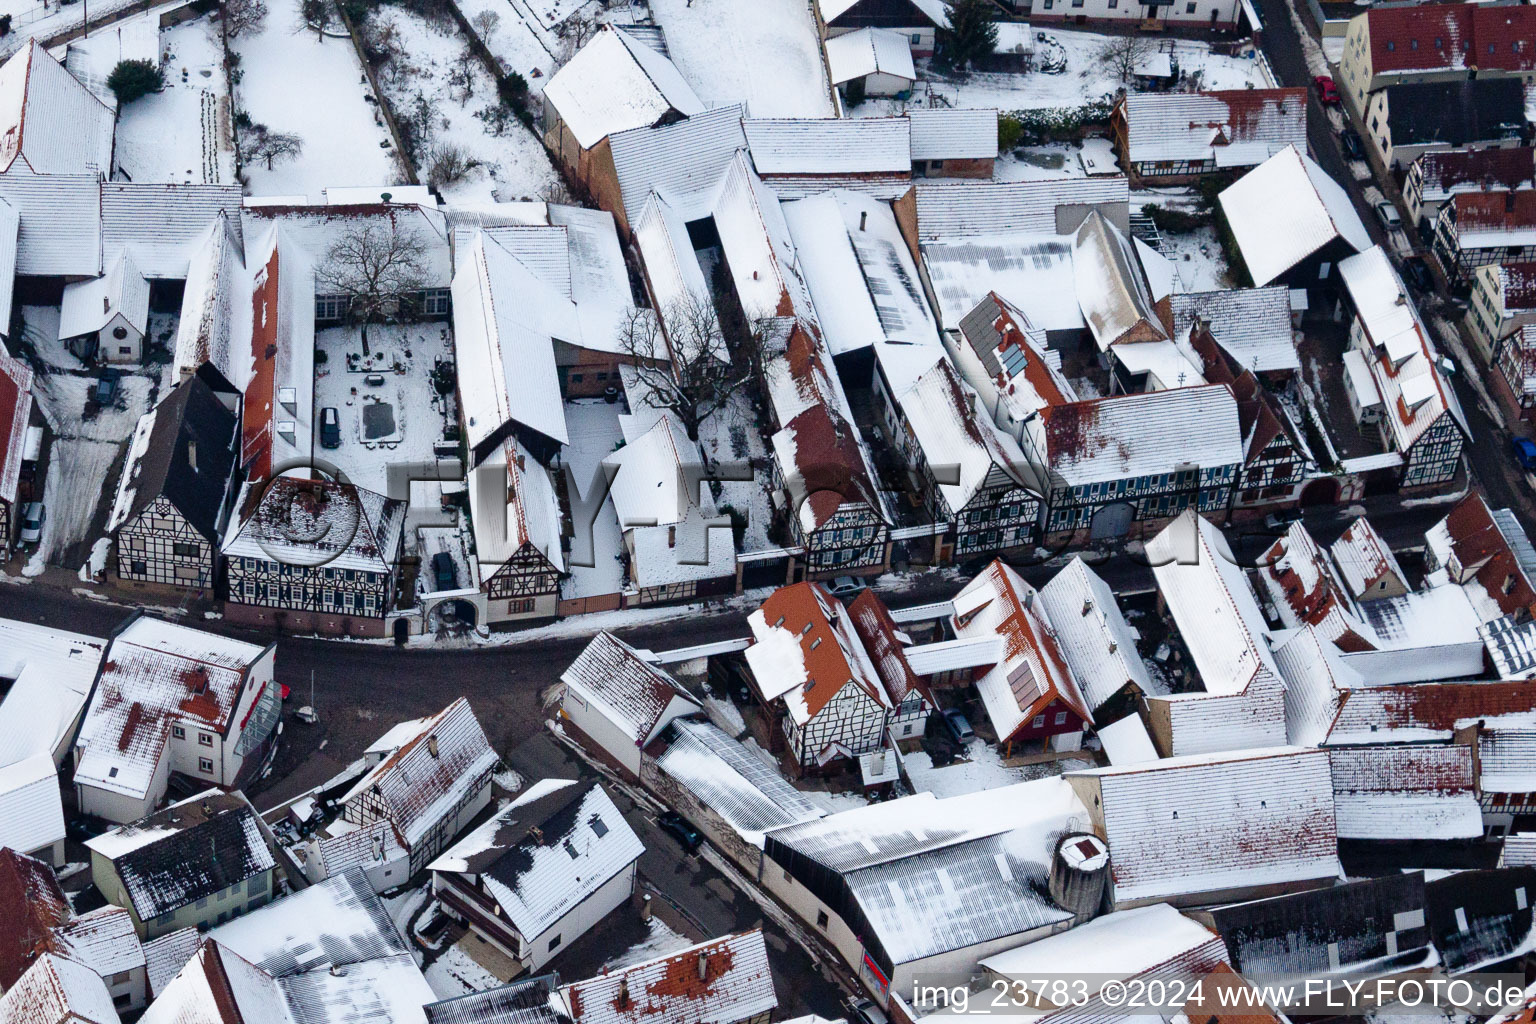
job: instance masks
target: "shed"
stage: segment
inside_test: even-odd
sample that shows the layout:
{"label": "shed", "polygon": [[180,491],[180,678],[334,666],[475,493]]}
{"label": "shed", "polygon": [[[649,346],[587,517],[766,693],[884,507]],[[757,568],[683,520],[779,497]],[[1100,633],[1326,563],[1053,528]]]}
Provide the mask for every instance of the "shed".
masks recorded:
{"label": "shed", "polygon": [[833,86],[843,88],[846,96],[849,82],[861,81],[864,94],[870,96],[896,96],[910,92],[917,79],[910,46],[906,37],[890,29],[864,28],[828,39],[824,44],[828,68]]}

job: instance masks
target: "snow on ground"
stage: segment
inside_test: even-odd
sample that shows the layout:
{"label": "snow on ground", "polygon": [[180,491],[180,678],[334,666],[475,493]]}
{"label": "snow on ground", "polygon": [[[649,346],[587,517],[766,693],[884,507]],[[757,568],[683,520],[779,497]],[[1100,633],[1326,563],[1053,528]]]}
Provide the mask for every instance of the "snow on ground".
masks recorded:
{"label": "snow on ground", "polygon": [[[1061,73],[1052,74],[1039,70],[1023,73],[975,72],[963,81],[946,81],[932,72],[926,61],[919,63],[919,80],[909,104],[898,100],[869,99],[851,112],[854,116],[880,116],[900,112],[906,106],[934,106],[929,95],[946,100],[951,107],[996,108],[1003,111],[1049,108],[1073,108],[1116,92],[1123,85],[1097,56],[1109,37],[1091,32],[1054,28],[1042,33],[1048,38],[1036,47],[1061,51],[1065,63]],[[1269,88],[1275,85],[1266,64],[1257,58],[1233,57],[1212,53],[1207,42],[1190,39],[1157,39],[1159,49],[1174,54],[1190,88],[1213,89]]]}
{"label": "snow on ground", "polygon": [[[457,6],[474,27],[474,31],[506,72],[517,72],[523,75],[533,96],[541,94],[543,85],[553,73],[557,62],[556,55],[562,52],[560,39],[540,25],[528,11],[526,0],[457,0]],[[485,30],[487,12],[496,15],[489,32]]]}
{"label": "snow on ground", "polygon": [[[739,463],[749,460],[763,466],[768,466],[765,438],[755,423],[751,405],[745,394],[739,392],[728,405],[700,426],[700,445],[707,457],[716,464]],[[738,548],[745,553],[774,547],[768,536],[772,513],[768,482],[764,477],[767,471],[751,480],[722,480],[716,502],[718,507],[730,506],[747,517],[747,525]]]}
{"label": "snow on ground", "polygon": [[364,72],[347,37],[317,38],[316,32],[301,26],[298,0],[268,0],[269,12],[260,31],[234,40],[233,49],[240,55],[241,80],[237,88],[238,104],[255,123],[266,124],[272,131],[298,134],[304,141],[300,158],[278,163],[271,170],[259,162],[244,167],[252,195],[305,195],[318,200],[326,187],[385,185],[401,180],[389,137],[375,105],[369,102]]}
{"label": "snow on ground", "polygon": [[752,117],[830,117],[834,113],[813,21],[805,0],[650,0],[653,12],[664,31],[671,57],[695,92],[709,106],[745,101]]}
{"label": "snow on ground", "polygon": [[501,986],[503,982],[475,961],[457,945],[446,950],[423,972],[430,987],[439,998],[444,1000]]}
{"label": "snow on ground", "polygon": [[706,714],[715,725],[732,737],[740,737],[746,730],[746,725],[738,708],[729,700],[711,696],[703,698],[706,708]]}
{"label": "snow on ground", "polygon": [[1186,293],[1225,289],[1232,286],[1219,240],[1214,227],[1201,227],[1191,232],[1174,235],[1163,234],[1162,253],[1172,262],[1176,276],[1175,290]]}
{"label": "snow on ground", "polygon": [[[371,361],[363,363],[359,332],[352,328],[332,328],[316,332],[316,348],[327,353],[326,361],[316,366],[315,407],[336,407],[340,421],[341,447],[321,453],[354,483],[379,493],[387,493],[387,468],[393,464],[433,462],[433,444],[443,436],[445,400],[435,394],[430,375],[436,359],[452,359],[453,351],[446,323],[426,322],[402,325],[373,325],[369,331]],[[363,410],[380,402],[389,404],[395,430],[382,434],[377,431],[390,416],[377,412],[370,439],[364,436]],[[357,370],[348,370],[347,353],[358,355]],[[382,385],[369,385],[368,379],[382,377]],[[393,372],[398,364],[405,372]]]}
{"label": "snow on ground", "polygon": [[425,884],[416,888],[407,890],[382,900],[392,920],[403,936],[409,934],[411,923],[431,896],[430,884]]}
{"label": "snow on ground", "polygon": [[1098,175],[1119,174],[1119,166],[1110,139],[1089,138],[1071,143],[1057,143],[1019,148],[1011,152],[1001,154],[995,165],[994,181],[1055,180],[1086,177],[1090,168]]}
{"label": "snow on ground", "polygon": [[554,187],[559,179],[546,150],[534,133],[504,111],[494,81],[482,63],[472,55],[453,21],[433,22],[405,8],[379,6],[370,17],[368,31],[376,34],[397,32],[403,52],[387,64],[380,83],[398,120],[420,121],[430,126],[425,140],[418,146],[417,169],[422,181],[427,181],[434,150],[449,146],[458,147],[478,165],[461,181],[444,185],[445,198],[451,201],[499,200],[504,201],[538,197]]}
{"label": "snow on ground", "polygon": [[[67,33],[81,22],[83,10],[71,3],[38,3],[33,0],[0,0],[0,14],[11,14],[14,20],[11,33],[0,40],[0,60],[21,50],[30,38],[51,39]],[[111,15],[137,5],[143,0],[90,0],[89,14],[93,24],[99,24]]]}
{"label": "snow on ground", "polygon": [[[211,15],[164,30],[160,35],[160,50],[167,87],[122,107],[117,124],[114,155],[118,166],[135,182],[230,183],[235,181],[234,154],[220,37]],[[159,17],[153,12],[142,17]]]}
{"label": "snow on ground", "polygon": [[653,915],[649,922],[649,933],[647,937],[611,958],[603,964],[603,973],[620,970],[642,962],[673,953],[686,948],[693,944],[690,940],[674,931],[658,918]]}

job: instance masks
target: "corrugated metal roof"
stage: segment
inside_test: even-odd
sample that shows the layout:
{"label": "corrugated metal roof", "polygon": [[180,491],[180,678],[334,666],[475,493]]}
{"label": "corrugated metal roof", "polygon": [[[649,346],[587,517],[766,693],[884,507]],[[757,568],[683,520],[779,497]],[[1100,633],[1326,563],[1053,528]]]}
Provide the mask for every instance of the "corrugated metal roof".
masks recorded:
{"label": "corrugated metal roof", "polygon": [[705,111],[670,125],[617,132],[609,140],[627,222],[634,226],[650,194],[655,191],[677,210],[684,224],[709,214],[720,179],[738,151],[748,146],[740,123],[746,109],[737,103]]}
{"label": "corrugated metal roof", "polygon": [[909,177],[911,156],[908,121],[901,117],[874,118],[747,118],[741,123],[757,172],[766,178],[778,175],[802,175],[899,173]]}
{"label": "corrugated metal roof", "polygon": [[995,159],[998,154],[998,110],[981,108],[913,108],[905,114],[910,123],[912,160]]}
{"label": "corrugated metal roof", "polygon": [[[1126,178],[1103,177],[1016,182],[920,183],[915,186],[919,237],[923,240],[1019,233],[1046,235],[1062,233],[1064,226],[1058,223],[1058,208],[1112,205],[1124,210],[1130,196]],[[1125,226],[1118,215],[1111,218],[1119,227]],[[1066,230],[1076,229],[1076,220]]]}
{"label": "corrugated metal roof", "polygon": [[1243,367],[1259,373],[1300,369],[1300,361],[1292,331],[1289,290],[1284,285],[1264,288],[1234,289],[1193,293],[1176,293],[1171,296],[1175,335],[1181,335],[1190,330],[1196,319],[1206,322],[1219,345]]}
{"label": "corrugated metal roof", "polygon": [[762,932],[755,930],[711,940],[670,955],[609,972],[562,988],[561,993],[576,1024],[732,1024],[770,1013],[778,1004]]}
{"label": "corrugated metal roof", "polygon": [[711,724],[681,720],[674,723],[678,737],[657,760],[657,767],[690,790],[702,805],[720,816],[745,839],[760,846],[767,831],[822,817],[825,813],[787,783],[774,767]]}

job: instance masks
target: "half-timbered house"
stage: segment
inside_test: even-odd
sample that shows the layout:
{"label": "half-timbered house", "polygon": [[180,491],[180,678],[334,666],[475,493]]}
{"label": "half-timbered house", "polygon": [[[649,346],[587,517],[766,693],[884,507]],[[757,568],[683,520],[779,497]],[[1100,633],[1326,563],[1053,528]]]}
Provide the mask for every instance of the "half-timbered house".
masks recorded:
{"label": "half-timbered house", "polygon": [[8,551],[19,522],[18,497],[21,466],[25,453],[25,443],[33,402],[31,388],[33,375],[26,363],[11,356],[0,346],[0,552]]}
{"label": "half-timbered house", "polygon": [[881,748],[891,711],[890,701],[880,677],[853,626],[849,612],[818,583],[804,582],[779,589],[748,617],[755,641],[744,654],[760,698],[769,711],[777,731],[785,745],[799,772],[810,774]]}
{"label": "half-timbered house", "polygon": [[564,570],[560,511],[551,475],[515,439],[509,438],[473,471],[469,493],[477,559],[480,565],[481,586],[487,596],[487,623],[557,615],[560,577]]}
{"label": "half-timbered house", "polygon": [[382,636],[385,631],[385,618],[393,603],[397,569],[404,539],[405,503],[347,483],[281,477],[266,483],[246,483],[237,502],[238,512],[222,544],[227,580],[226,616],[235,621],[254,624],[275,624],[333,634]]}
{"label": "half-timbered house", "polygon": [[117,573],[121,580],[199,589],[211,588],[216,579],[218,545],[235,495],[238,434],[238,392],[208,363],[138,421],[107,528],[117,541]]}
{"label": "half-timbered house", "polygon": [[854,629],[884,684],[892,709],[889,724],[889,733],[893,741],[911,740],[922,736],[927,718],[938,706],[927,680],[914,671],[905,654],[905,648],[911,644],[911,638],[900,629],[885,604],[873,590],[865,590],[848,607]]}
{"label": "half-timbered house", "polygon": [[1267,159],[1288,144],[1306,145],[1307,95],[1304,89],[1247,89],[1190,93],[1133,92],[1120,99],[1110,117],[1116,145],[1123,162],[1134,178],[1154,178],[1162,182],[1187,181],[1205,174],[1251,168]]}
{"label": "half-timbered house", "polygon": [[1354,313],[1350,328],[1350,345],[1364,356],[1386,406],[1381,425],[1384,441],[1405,458],[1400,482],[1403,487],[1429,486],[1450,481],[1457,473],[1467,432],[1464,415],[1455,394],[1440,372],[1436,350],[1401,280],[1382,248],[1374,247],[1339,263],[1346,307]]}
{"label": "half-timbered house", "polygon": [[1450,197],[1435,219],[1433,248],[1448,278],[1454,285],[1468,285],[1478,266],[1536,260],[1536,240],[1532,237],[1536,222],[1536,189],[1511,192],[1463,193]]}
{"label": "half-timbered house", "polygon": [[1521,417],[1529,419],[1536,415],[1536,324],[1526,324],[1496,342],[1493,364],[1498,372],[1495,376],[1496,389],[1503,399],[1519,411]]}
{"label": "half-timbered house", "polygon": [[1041,605],[1037,606],[1037,592],[1005,563],[997,559],[955,596],[951,625],[957,639],[995,638],[995,652],[988,663],[977,666],[972,676],[998,742],[1008,751],[1020,744],[1039,743],[1057,749],[1077,749],[1084,726],[1092,723],[1091,715]]}

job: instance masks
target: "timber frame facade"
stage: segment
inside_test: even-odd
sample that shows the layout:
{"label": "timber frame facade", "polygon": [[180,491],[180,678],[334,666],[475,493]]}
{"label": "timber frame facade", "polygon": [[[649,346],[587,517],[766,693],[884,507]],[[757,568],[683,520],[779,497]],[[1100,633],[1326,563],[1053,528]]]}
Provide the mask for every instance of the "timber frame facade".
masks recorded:
{"label": "timber frame facade", "polygon": [[117,535],[118,575],[124,580],[199,589],[212,587],[216,579],[216,548],[212,541],[201,534],[163,494],[154,500],[147,509],[131,518],[119,528]]}
{"label": "timber frame facade", "polygon": [[482,586],[491,604],[488,617],[493,620],[556,615],[558,610],[560,572],[542,551],[530,542],[525,542],[512,557],[490,574]]}
{"label": "timber frame facade", "polygon": [[[248,556],[233,556],[227,559],[227,600],[232,603],[311,613],[359,618],[383,618],[389,609],[395,578],[394,570],[339,569],[328,566],[298,566],[268,558]],[[390,559],[391,565],[400,557],[398,548]]]}
{"label": "timber frame facade", "polygon": [[1401,483],[1403,487],[1417,487],[1447,482],[1454,478],[1457,472],[1465,440],[1465,436],[1451,413],[1446,411],[1403,453],[1405,461]]}
{"label": "timber frame facade", "polygon": [[801,727],[789,715],[782,720],[789,751],[802,772],[815,770],[839,756],[852,758],[881,748],[891,711],[851,679],[818,711]]}
{"label": "timber frame facade", "polygon": [[1261,503],[1267,499],[1283,498],[1291,493],[1292,489],[1303,481],[1306,475],[1306,460],[1288,435],[1282,431],[1274,436],[1255,454],[1248,459],[1242,468],[1238,487],[1240,503]]}
{"label": "timber frame facade", "polygon": [[885,566],[887,559],[889,532],[887,524],[870,506],[862,502],[847,502],[840,507],[818,528],[806,535],[801,528],[798,515],[791,513],[790,520],[797,539],[804,546],[806,571],[809,576],[848,572]]}
{"label": "timber frame facade", "polygon": [[1053,485],[1048,500],[1048,533],[1090,527],[1097,512],[1111,506],[1124,505],[1131,507],[1133,521],[1159,520],[1174,517],[1191,508],[1204,514],[1228,508],[1239,466],[1233,465],[1198,468],[1178,468],[1167,472],[1079,485]]}

